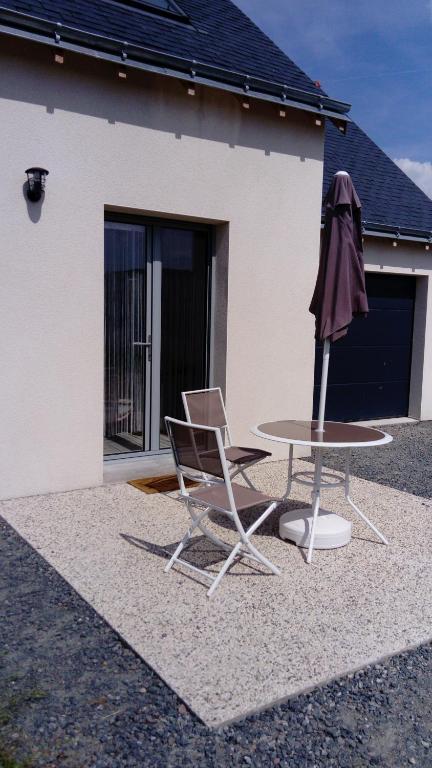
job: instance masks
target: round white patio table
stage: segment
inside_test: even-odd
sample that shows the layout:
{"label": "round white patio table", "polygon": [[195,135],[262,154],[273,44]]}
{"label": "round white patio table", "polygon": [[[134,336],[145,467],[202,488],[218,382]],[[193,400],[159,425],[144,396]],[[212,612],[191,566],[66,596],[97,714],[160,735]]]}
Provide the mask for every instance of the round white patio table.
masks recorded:
{"label": "round white patio table", "polygon": [[[312,488],[312,507],[292,510],[283,514],[280,519],[279,530],[282,538],[291,540],[301,547],[308,548],[307,563],[311,562],[313,548],[328,549],[340,547],[349,543],[351,539],[351,523],[335,513],[320,508],[321,491],[344,485],[345,499],[351,507],[375,533],[385,545],[388,541],[350,498],[350,457],[352,448],[365,448],[388,444],[393,440],[392,436],[378,429],[338,422],[325,421],[322,433],[317,430],[318,421],[285,420],[263,423],[251,429],[252,433],[264,439],[289,444],[288,476],[287,489],[281,500],[285,500],[289,497],[293,481]],[[316,449],[314,471],[292,472],[294,444]],[[339,473],[322,471],[323,451],[328,448],[345,448],[345,470],[343,474]]]}

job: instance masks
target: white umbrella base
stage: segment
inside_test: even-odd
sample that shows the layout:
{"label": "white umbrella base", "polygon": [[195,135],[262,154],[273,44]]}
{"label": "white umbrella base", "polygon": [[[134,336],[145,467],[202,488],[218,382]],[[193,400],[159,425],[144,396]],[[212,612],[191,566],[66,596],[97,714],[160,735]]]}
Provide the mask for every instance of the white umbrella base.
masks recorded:
{"label": "white umbrella base", "polygon": [[[314,542],[314,549],[329,549],[338,548],[346,545],[351,541],[352,523],[337,515],[321,508],[316,523]],[[309,545],[310,533],[312,525],[312,511],[310,507],[291,510],[283,514],[280,519],[279,526],[280,537],[294,542],[298,546],[306,549]]]}

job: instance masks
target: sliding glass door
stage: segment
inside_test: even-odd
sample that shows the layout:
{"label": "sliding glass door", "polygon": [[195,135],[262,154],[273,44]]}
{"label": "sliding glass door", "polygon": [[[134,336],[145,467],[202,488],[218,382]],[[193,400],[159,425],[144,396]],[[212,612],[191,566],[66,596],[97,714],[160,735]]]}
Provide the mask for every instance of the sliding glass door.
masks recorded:
{"label": "sliding glass door", "polygon": [[182,418],[181,390],[205,387],[208,382],[209,352],[209,310],[210,232],[205,228],[149,221],[142,224],[108,221],[105,226],[105,399],[104,454],[111,457],[146,451],[157,451],[168,447],[164,421],[165,414]]}

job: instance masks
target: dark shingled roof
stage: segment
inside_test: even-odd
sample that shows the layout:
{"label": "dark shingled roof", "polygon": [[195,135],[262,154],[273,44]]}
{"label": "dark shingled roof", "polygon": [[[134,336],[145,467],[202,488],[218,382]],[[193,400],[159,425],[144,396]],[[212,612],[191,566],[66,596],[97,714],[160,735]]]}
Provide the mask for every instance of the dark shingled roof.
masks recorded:
{"label": "dark shingled roof", "polygon": [[[3,8],[37,17],[53,24],[60,23],[86,32],[124,41],[168,54],[279,83],[315,94],[323,93],[295,63],[284,53],[244,14],[229,0],[176,0],[177,4],[189,19],[188,23],[170,20],[155,13],[143,13],[109,0],[0,0],[0,21]],[[328,189],[331,177],[337,170],[344,169],[351,174],[362,202],[364,220],[388,226],[432,230],[432,202],[357,125],[350,123],[345,136],[327,119],[324,173],[324,190]]]}
{"label": "dark shingled roof", "polygon": [[317,94],[322,92],[304,72],[298,67],[236,6],[229,0],[176,0],[177,5],[189,17],[190,23],[179,23],[163,17],[156,13],[143,13],[106,0],[0,0],[1,7],[35,16],[54,23],[59,22],[72,27],[183,57],[269,80],[278,82]]}
{"label": "dark shingled roof", "polygon": [[326,129],[324,176],[323,189],[325,194],[329,187],[333,174],[339,170],[345,170],[350,173],[362,204],[362,218],[365,222],[394,227],[432,231],[432,201],[354,122],[348,124],[345,136],[327,119]]}

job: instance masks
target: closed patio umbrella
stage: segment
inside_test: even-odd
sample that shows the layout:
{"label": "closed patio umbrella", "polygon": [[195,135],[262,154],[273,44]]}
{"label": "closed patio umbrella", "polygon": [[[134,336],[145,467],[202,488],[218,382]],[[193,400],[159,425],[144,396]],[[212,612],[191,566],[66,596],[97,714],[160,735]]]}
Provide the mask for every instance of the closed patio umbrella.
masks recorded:
{"label": "closed patio umbrella", "polygon": [[[298,423],[296,429],[302,432],[301,439],[295,441],[290,434],[288,442],[315,447],[314,473],[304,472],[297,473],[299,482],[313,487],[311,508],[290,510],[280,517],[279,529],[281,537],[290,539],[308,547],[307,562],[311,563],[316,533],[319,528],[320,548],[330,549],[348,544],[351,538],[351,522],[336,514],[320,508],[321,491],[325,488],[334,488],[340,485],[344,486],[345,498],[350,506],[386,545],[387,540],[351,499],[349,489],[349,455],[352,447],[384,444],[392,439],[380,431],[357,426],[324,421],[325,411],[330,345],[346,335],[353,316],[367,315],[368,307],[365,284],[361,226],[361,204],[349,174],[343,170],[335,174],[325,200],[325,222],[320,254],[318,274],[310,309],[316,320],[315,339],[324,342],[323,360],[318,421]],[[342,477],[322,470],[323,450],[330,447],[343,448],[345,452],[345,471]],[[292,453],[291,449],[289,474],[288,493],[296,473],[292,474]],[[306,478],[313,474],[313,483]]]}
{"label": "closed patio umbrella", "polygon": [[[330,345],[345,336],[354,316],[364,316],[369,312],[365,286],[361,224],[361,204],[348,172],[340,171],[335,174],[325,200],[325,222],[320,254],[318,274],[310,309],[316,320],[316,339],[324,342],[324,351],[318,421],[301,421],[289,420],[259,425],[256,434],[289,444],[288,481],[285,499],[289,497],[293,480],[312,488],[312,505],[307,508],[290,509],[280,517],[279,532],[282,539],[288,539],[308,549],[306,560],[311,563],[316,536],[318,549],[330,549],[345,546],[351,539],[352,523],[339,515],[320,507],[321,490],[343,486],[346,501],[385,545],[389,542],[350,498],[349,463],[352,447],[380,445],[390,442],[392,438],[379,430],[352,425],[324,421]],[[309,446],[315,450],[314,471],[293,472],[293,445]],[[323,470],[323,451],[329,448],[342,448],[345,455],[345,469],[342,475]]]}
{"label": "closed patio umbrella", "polygon": [[323,432],[326,399],[328,370],[330,351],[330,342],[334,342],[346,335],[348,327],[354,316],[367,314],[368,310],[365,282],[361,228],[361,204],[349,174],[344,171],[339,171],[334,176],[325,200],[325,222],[320,254],[319,269],[314,292],[310,306],[310,312],[315,315],[316,323],[315,339],[324,341],[322,373],[317,431]]}

